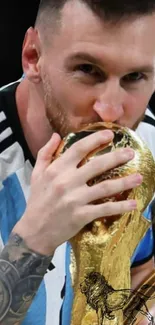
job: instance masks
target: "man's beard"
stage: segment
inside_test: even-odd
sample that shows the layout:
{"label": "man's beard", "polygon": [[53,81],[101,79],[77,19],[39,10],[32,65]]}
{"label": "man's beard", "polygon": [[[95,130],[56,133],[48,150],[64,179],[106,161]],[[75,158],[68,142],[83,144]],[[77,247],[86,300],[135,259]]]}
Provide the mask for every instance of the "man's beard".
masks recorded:
{"label": "man's beard", "polygon": [[65,108],[63,108],[61,104],[58,100],[54,94],[54,90],[52,85],[47,79],[47,77],[45,77],[43,82],[44,94],[44,99],[46,114],[50,124],[53,131],[54,132],[56,132],[62,137],[66,136],[70,131],[71,133],[71,121],[69,121]]}
{"label": "man's beard", "polygon": [[144,119],[145,113],[143,113],[143,114],[136,122],[133,126],[132,129],[133,130],[135,131],[139,125],[141,121],[142,122]]}

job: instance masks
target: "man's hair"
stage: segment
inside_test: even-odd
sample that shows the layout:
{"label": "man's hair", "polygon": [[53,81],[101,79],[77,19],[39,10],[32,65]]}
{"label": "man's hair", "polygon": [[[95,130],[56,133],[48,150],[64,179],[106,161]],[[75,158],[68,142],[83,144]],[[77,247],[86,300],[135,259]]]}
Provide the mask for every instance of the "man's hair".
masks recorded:
{"label": "man's hair", "polygon": [[83,3],[87,6],[95,13],[99,16],[104,18],[107,21],[112,21],[110,22],[122,20],[125,18],[144,15],[151,14],[155,11],[155,0],[41,0],[38,13],[37,21],[39,20],[40,14],[43,17],[42,13],[47,14],[51,12],[51,13],[56,14],[57,17],[60,16],[61,11],[66,3],[70,1],[79,1]]}

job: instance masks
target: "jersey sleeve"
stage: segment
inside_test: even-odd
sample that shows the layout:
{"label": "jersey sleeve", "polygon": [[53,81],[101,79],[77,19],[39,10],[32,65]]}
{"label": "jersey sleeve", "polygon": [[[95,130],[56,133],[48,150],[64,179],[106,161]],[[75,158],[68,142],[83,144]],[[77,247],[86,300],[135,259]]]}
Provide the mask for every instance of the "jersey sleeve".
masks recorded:
{"label": "jersey sleeve", "polygon": [[[145,263],[151,259],[153,257],[154,253],[154,241],[153,230],[152,225],[151,225],[144,237],[140,242],[135,251],[132,257],[131,262],[131,266],[133,267],[141,265]],[[146,218],[151,221],[151,204],[150,204],[144,213],[145,218]]]}

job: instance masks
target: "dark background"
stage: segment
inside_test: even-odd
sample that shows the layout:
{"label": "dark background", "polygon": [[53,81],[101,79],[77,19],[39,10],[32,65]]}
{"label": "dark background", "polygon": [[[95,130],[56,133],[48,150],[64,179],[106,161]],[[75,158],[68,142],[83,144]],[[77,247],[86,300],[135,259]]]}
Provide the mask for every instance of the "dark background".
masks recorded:
{"label": "dark background", "polygon": [[17,79],[21,77],[22,73],[21,60],[21,56],[22,44],[26,30],[31,26],[34,25],[35,20],[39,4],[39,0],[4,0],[6,1],[0,0],[0,86],[4,85]]}
{"label": "dark background", "polygon": [[[34,25],[36,17],[39,4],[39,0],[0,0],[0,87],[18,79],[22,76],[21,55],[23,39],[26,31],[29,27]],[[152,110],[155,114],[155,93],[151,98],[150,105]]]}

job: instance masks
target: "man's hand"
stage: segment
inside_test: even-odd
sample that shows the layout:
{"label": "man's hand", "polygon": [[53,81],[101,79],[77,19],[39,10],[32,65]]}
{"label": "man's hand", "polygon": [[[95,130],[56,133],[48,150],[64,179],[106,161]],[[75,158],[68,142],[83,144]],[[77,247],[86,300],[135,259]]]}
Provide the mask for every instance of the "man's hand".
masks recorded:
{"label": "man's hand", "polygon": [[83,228],[87,224],[101,217],[121,214],[132,210],[136,208],[136,202],[132,200],[128,200],[119,202],[108,202],[103,204],[93,205],[92,202],[103,197],[108,197],[115,194],[139,186],[143,178],[139,175],[132,175],[118,179],[105,181],[91,187],[87,185],[88,180],[106,171],[123,164],[130,160],[134,157],[134,152],[129,148],[117,150],[95,158],[80,168],[77,167],[81,160],[90,152],[100,146],[111,141],[113,137],[113,133],[108,130],[104,130],[93,134],[79,141],[71,146],[62,156],[51,163],[54,154],[60,143],[60,137],[55,133],[45,147],[40,150],[34,170],[32,175],[31,192],[26,211],[23,217],[15,227],[14,232],[23,238],[31,249],[39,253],[47,255],[51,255],[60,244],[71,238]]}

